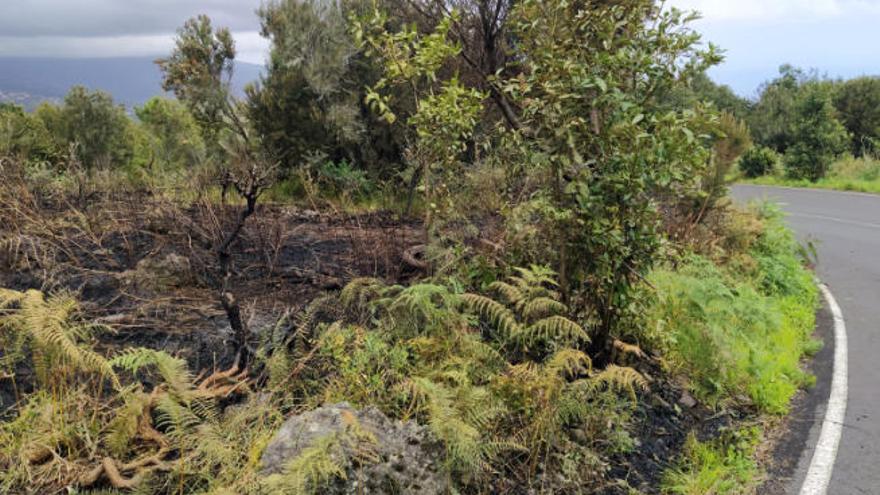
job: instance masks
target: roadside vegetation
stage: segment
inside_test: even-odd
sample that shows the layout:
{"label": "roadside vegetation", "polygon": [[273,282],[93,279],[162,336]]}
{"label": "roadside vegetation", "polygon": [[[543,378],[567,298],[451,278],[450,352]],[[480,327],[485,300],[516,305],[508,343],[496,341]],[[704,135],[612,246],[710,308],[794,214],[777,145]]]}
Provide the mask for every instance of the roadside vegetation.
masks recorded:
{"label": "roadside vegetation", "polygon": [[788,178],[776,168],[774,173],[762,175],[750,178],[744,178],[743,182],[760,185],[794,187],[803,187],[880,194],[880,161],[872,157],[856,158],[847,156],[832,163],[826,177],[813,182],[804,179],[799,180]]}
{"label": "roadside vegetation", "polygon": [[[257,11],[272,48],[266,74],[241,97],[230,92],[236,45],[230,33],[203,15],[184,22],[171,55],[157,62],[175,99],[156,98],[129,114],[106,93],[76,87],[60,105],[44,104],[31,114],[12,106],[0,107],[0,491],[15,493],[279,494],[284,493],[751,493],[761,480],[754,453],[767,418],[786,414],[791,397],[812,380],[799,366],[809,352],[818,293],[798,246],[772,205],[736,209],[727,198],[728,177],[755,140],[741,116],[693,93],[696,86],[723,96],[704,76],[722,58],[689,27],[694,15],[661,8],[662,2],[575,4],[526,0],[461,3],[452,13],[443,2],[326,3],[274,0]],[[805,147],[797,163],[817,165]]]}
{"label": "roadside vegetation", "polygon": [[696,79],[686,88],[673,92],[673,102],[710,101],[720,110],[731,115],[741,122],[750,138],[748,149],[729,172],[731,179],[755,184],[800,187],[808,187],[876,193],[880,192],[880,166],[877,143],[880,138],[880,79],[866,76],[848,80],[834,80],[821,77],[818,73],[783,65],[778,77],[763,84],[755,99],[744,99],[734,94],[729,88],[716,85],[707,79]]}

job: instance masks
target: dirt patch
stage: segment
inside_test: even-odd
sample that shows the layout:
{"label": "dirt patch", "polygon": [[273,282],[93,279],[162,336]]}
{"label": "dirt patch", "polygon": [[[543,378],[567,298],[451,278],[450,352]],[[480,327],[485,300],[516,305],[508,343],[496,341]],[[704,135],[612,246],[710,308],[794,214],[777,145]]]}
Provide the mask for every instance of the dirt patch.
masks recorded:
{"label": "dirt patch", "polygon": [[[232,352],[228,325],[217,296],[218,268],[213,246],[238,215],[238,207],[182,206],[145,196],[107,199],[79,209],[69,204],[24,203],[0,205],[0,286],[18,290],[69,291],[76,294],[87,317],[105,323],[114,330],[98,334],[98,345],[109,350],[122,345],[160,348],[185,358],[195,370],[227,364]],[[400,220],[389,214],[331,215],[285,206],[265,205],[250,219],[233,247],[233,271],[230,284],[254,330],[267,326],[288,310],[297,311],[323,292],[338,289],[355,277],[379,277],[391,283],[403,283],[419,273],[402,261],[403,251],[422,242],[418,222]]]}
{"label": "dirt patch", "polygon": [[714,439],[737,425],[755,418],[754,412],[744,408],[740,409],[732,408],[715,411],[694,400],[683,385],[668,378],[659,367],[654,366],[640,371],[653,378],[649,391],[641,395],[630,431],[636,443],[632,451],[611,456],[611,467],[607,476],[616,483],[601,493],[608,495],[627,495],[634,489],[643,494],[658,494],[664,473],[678,458],[688,437],[692,432],[701,442]]}

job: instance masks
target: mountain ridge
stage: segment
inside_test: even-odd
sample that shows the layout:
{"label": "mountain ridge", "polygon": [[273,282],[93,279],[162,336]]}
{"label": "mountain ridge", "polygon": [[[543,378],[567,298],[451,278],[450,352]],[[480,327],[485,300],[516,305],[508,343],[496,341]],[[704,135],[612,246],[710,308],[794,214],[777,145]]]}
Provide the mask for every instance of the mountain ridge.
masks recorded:
{"label": "mountain ridge", "polygon": [[[152,97],[165,94],[161,87],[161,73],[153,57],[76,58],[0,57],[0,101],[19,104],[31,110],[43,101],[60,102],[72,86],[81,85],[94,90],[100,89],[111,93],[116,101],[130,109],[137,105],[141,105]],[[260,65],[236,62],[232,88],[240,95],[248,83],[257,81],[263,69]]]}

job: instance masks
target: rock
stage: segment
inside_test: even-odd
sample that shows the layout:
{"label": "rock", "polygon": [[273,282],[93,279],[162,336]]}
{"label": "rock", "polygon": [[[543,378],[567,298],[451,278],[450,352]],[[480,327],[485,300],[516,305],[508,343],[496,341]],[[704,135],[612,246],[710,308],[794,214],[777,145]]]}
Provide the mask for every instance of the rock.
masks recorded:
{"label": "rock", "polygon": [[[282,426],[267,446],[261,457],[262,474],[266,476],[283,472],[288,464],[319,441],[334,435],[339,439],[332,456],[335,462],[346,471],[346,479],[339,479],[331,485],[321,489],[319,493],[331,495],[380,494],[408,494],[431,495],[448,493],[449,487],[443,468],[444,450],[427,429],[412,421],[404,422],[391,420],[374,407],[357,410],[345,402],[323,407],[289,418]],[[370,445],[365,449],[363,442],[365,438]]]}
{"label": "rock", "polygon": [[698,403],[696,399],[688,392],[684,391],[680,399],[679,398],[679,403],[686,408],[690,409],[695,407]]}
{"label": "rock", "polygon": [[139,261],[134,269],[123,272],[121,276],[127,284],[146,289],[159,290],[184,284],[192,278],[192,269],[189,259],[175,253],[171,253],[161,258],[155,257],[148,257]]}

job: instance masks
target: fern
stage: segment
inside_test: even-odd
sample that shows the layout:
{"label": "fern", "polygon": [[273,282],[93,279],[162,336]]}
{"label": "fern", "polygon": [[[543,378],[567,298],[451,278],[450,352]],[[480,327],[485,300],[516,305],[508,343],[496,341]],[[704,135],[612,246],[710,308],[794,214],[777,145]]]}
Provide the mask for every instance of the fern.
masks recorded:
{"label": "fern", "polygon": [[[296,334],[305,338],[314,334],[322,312],[337,313],[335,312],[337,301],[335,297],[327,295],[315,299],[309,303],[307,307],[297,317],[297,321]],[[349,284],[343,291],[348,290],[352,284]],[[341,296],[340,299],[345,301],[346,296]],[[350,303],[343,302],[347,307]]]}
{"label": "fern", "polygon": [[581,326],[569,319],[562,316],[552,316],[538,321],[522,330],[517,336],[521,340],[527,344],[532,344],[540,342],[552,343],[563,346],[571,346],[580,343],[588,343],[590,339],[588,334]]}
{"label": "fern", "polygon": [[149,396],[138,389],[129,388],[121,392],[124,401],[123,405],[115,410],[115,416],[108,426],[105,441],[112,454],[121,457],[129,449],[133,440],[137,434],[140,421],[150,400]]}
{"label": "fern", "polygon": [[161,395],[156,404],[157,420],[156,425],[171,438],[179,442],[185,439],[195,431],[198,426],[202,423],[202,419],[190,409],[170,395]]}
{"label": "fern", "polygon": [[592,369],[592,361],[586,354],[580,351],[568,348],[570,349],[563,349],[555,353],[547,362],[546,367],[551,374],[562,377],[576,377],[582,374],[589,373]]}
{"label": "fern", "polygon": [[559,294],[551,288],[556,286],[552,270],[543,267],[533,266],[528,269],[515,268],[519,275],[508,277],[507,281],[497,281],[489,285],[489,290],[499,293],[501,301],[479,294],[465,294],[461,298],[467,307],[500,332],[499,336],[503,347],[511,344],[522,353],[533,355],[551,352],[555,349],[576,346],[589,342],[589,335],[584,328],[563,315],[568,309],[566,305],[559,301]]}
{"label": "fern", "polygon": [[458,309],[461,304],[460,296],[452,292],[445,286],[434,284],[416,284],[402,290],[386,304],[392,320],[396,320],[394,327],[404,331],[406,335],[418,335],[446,329],[459,325],[463,325],[464,321]]}
{"label": "fern", "polygon": [[507,303],[515,306],[526,297],[523,292],[517,286],[501,281],[496,281],[489,285],[487,289],[499,293],[504,298]]}
{"label": "fern", "polygon": [[163,351],[144,348],[132,348],[123,351],[109,362],[114,367],[121,368],[133,374],[147,367],[155,367],[164,383],[168,385],[171,391],[179,397],[186,396],[192,389],[193,378],[186,364],[182,359],[176,358]]}
{"label": "fern", "polygon": [[523,318],[528,321],[533,321],[542,318],[563,313],[568,310],[567,306],[553,298],[544,296],[540,296],[532,299],[523,305],[522,312]]}
{"label": "fern", "polygon": [[41,384],[48,385],[54,380],[49,374],[62,368],[67,364],[82,372],[98,373],[110,379],[116,388],[120,388],[119,381],[108,360],[86,347],[81,342],[94,326],[76,322],[74,316],[78,309],[78,305],[74,299],[65,295],[57,295],[46,299],[41,291],[29,290],[23,293],[0,288],[0,325],[25,336],[19,339],[19,346],[28,340],[32,345],[32,355],[34,367]]}
{"label": "fern", "polygon": [[346,470],[341,463],[340,458],[343,454],[339,445],[340,439],[340,433],[333,433],[320,438],[311,446],[305,449],[296,457],[290,461],[281,474],[275,474],[270,476],[264,481],[264,485],[270,495],[280,495],[292,493],[299,494],[314,494],[334,480],[347,478]]}
{"label": "fern", "polygon": [[505,306],[488,297],[476,294],[463,294],[462,301],[469,307],[491,323],[506,336],[510,336],[515,335],[521,332],[521,327],[514,314]]}
{"label": "fern", "polygon": [[648,388],[648,383],[646,378],[640,373],[633,368],[614,365],[610,365],[597,374],[592,379],[592,383],[596,386],[604,385],[615,390],[628,392],[634,403],[637,399],[636,394],[636,389],[645,390]]}
{"label": "fern", "polygon": [[369,306],[375,301],[380,298],[387,287],[383,281],[375,278],[355,278],[344,287],[340,293],[339,300],[345,311],[358,316],[362,316],[369,312]]}
{"label": "fern", "polygon": [[442,440],[447,450],[447,462],[450,469],[471,473],[475,473],[489,469],[491,461],[503,445],[497,442],[486,442],[482,432],[487,430],[491,422],[502,410],[493,404],[486,390],[479,387],[467,386],[449,387],[425,377],[416,377],[406,382],[406,386],[417,402],[422,404],[428,416],[428,422],[433,433]]}

